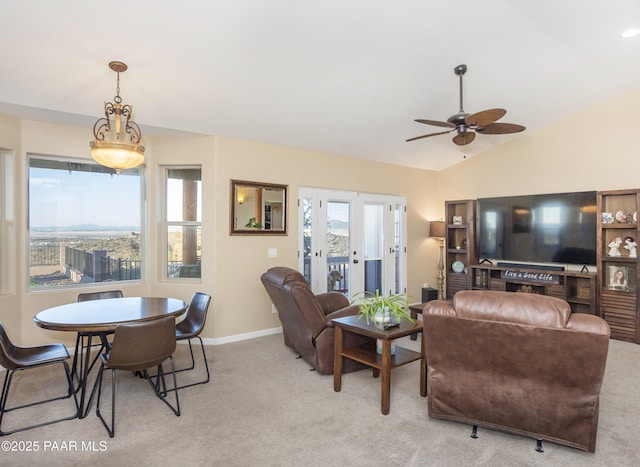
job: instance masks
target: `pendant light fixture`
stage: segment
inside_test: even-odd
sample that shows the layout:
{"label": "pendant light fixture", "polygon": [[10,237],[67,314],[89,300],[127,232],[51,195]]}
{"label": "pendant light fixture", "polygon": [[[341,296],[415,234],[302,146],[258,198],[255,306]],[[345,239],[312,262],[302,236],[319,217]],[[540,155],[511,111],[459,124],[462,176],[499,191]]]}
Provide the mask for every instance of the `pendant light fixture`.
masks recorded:
{"label": "pendant light fixture", "polygon": [[117,61],[113,61],[108,64],[110,69],[117,73],[116,95],[113,102],[105,102],[104,107],[105,118],[98,119],[94,125],[93,130],[95,140],[90,143],[92,158],[101,165],[112,168],[119,174],[121,169],[127,169],[139,166],[144,162],[144,147],[140,144],[141,136],[141,131],[138,125],[132,120],[132,105],[123,104],[120,95],[120,74],[128,69],[125,63]]}

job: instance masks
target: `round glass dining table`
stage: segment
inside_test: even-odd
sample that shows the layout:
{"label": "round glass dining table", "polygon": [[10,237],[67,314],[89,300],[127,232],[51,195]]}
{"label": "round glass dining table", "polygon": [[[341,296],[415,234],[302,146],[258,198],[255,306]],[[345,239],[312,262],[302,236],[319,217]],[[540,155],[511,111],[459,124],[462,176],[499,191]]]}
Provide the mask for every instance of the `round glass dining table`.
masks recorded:
{"label": "round glass dining table", "polygon": [[[79,417],[84,419],[90,407],[93,395],[87,401],[86,394],[87,379],[97,357],[91,362],[92,337],[99,337],[101,344],[100,351],[109,347],[107,335],[115,330],[118,325],[152,320],[170,316],[179,316],[187,310],[187,303],[179,299],[159,297],[122,297],[76,302],[62,305],[43,310],[33,318],[36,325],[45,329],[57,331],[70,331],[78,333],[72,368],[72,377],[79,382],[75,391],[80,391]],[[79,345],[81,334],[88,338],[87,344]]]}

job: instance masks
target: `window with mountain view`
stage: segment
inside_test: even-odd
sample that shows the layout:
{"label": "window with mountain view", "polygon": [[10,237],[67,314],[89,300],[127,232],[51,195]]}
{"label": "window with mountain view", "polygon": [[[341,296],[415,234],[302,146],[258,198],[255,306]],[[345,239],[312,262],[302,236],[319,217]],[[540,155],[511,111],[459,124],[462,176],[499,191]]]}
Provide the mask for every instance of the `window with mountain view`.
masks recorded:
{"label": "window with mountain view", "polygon": [[87,161],[31,155],[29,159],[28,215],[29,223],[29,289],[69,287],[84,283],[89,283],[140,280],[142,271],[141,236],[143,192],[142,173],[140,168],[122,170],[118,176],[114,170]]}
{"label": "window with mountain view", "polygon": [[172,166],[165,168],[165,177],[164,216],[166,247],[166,278],[170,280],[193,279],[201,279],[201,229],[202,207],[202,180],[200,167],[182,167]]}

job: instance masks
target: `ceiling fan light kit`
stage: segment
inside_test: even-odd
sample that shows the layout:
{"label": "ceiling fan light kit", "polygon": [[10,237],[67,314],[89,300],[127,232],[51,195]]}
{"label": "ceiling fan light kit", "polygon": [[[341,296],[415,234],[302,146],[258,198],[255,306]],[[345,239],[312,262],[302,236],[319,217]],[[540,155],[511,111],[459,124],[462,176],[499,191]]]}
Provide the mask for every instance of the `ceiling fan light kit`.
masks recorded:
{"label": "ceiling fan light kit", "polygon": [[449,117],[446,122],[442,121],[422,119],[415,119],[416,122],[434,126],[449,128],[449,130],[427,134],[405,140],[408,142],[429,137],[445,134],[455,131],[457,133],[452,140],[456,145],[463,146],[472,142],[476,136],[476,132],[482,134],[509,134],[524,131],[525,127],[521,125],[508,123],[498,123],[496,122],[506,114],[506,110],[500,108],[490,109],[472,114],[464,112],[462,78],[467,70],[467,66],[463,64],[455,67],[454,72],[459,78],[459,92],[460,108],[459,112]]}

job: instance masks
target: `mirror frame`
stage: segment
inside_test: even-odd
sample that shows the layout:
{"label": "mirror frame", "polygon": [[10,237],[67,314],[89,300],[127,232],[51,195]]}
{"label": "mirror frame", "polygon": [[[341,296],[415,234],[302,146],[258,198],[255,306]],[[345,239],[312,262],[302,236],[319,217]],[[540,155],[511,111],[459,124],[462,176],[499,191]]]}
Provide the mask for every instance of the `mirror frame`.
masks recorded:
{"label": "mirror frame", "polygon": [[[287,235],[288,225],[287,213],[288,207],[288,185],[277,184],[242,180],[230,179],[230,235]],[[235,223],[237,202],[237,188],[241,186],[244,187],[283,189],[283,230],[248,229],[235,227]]]}

